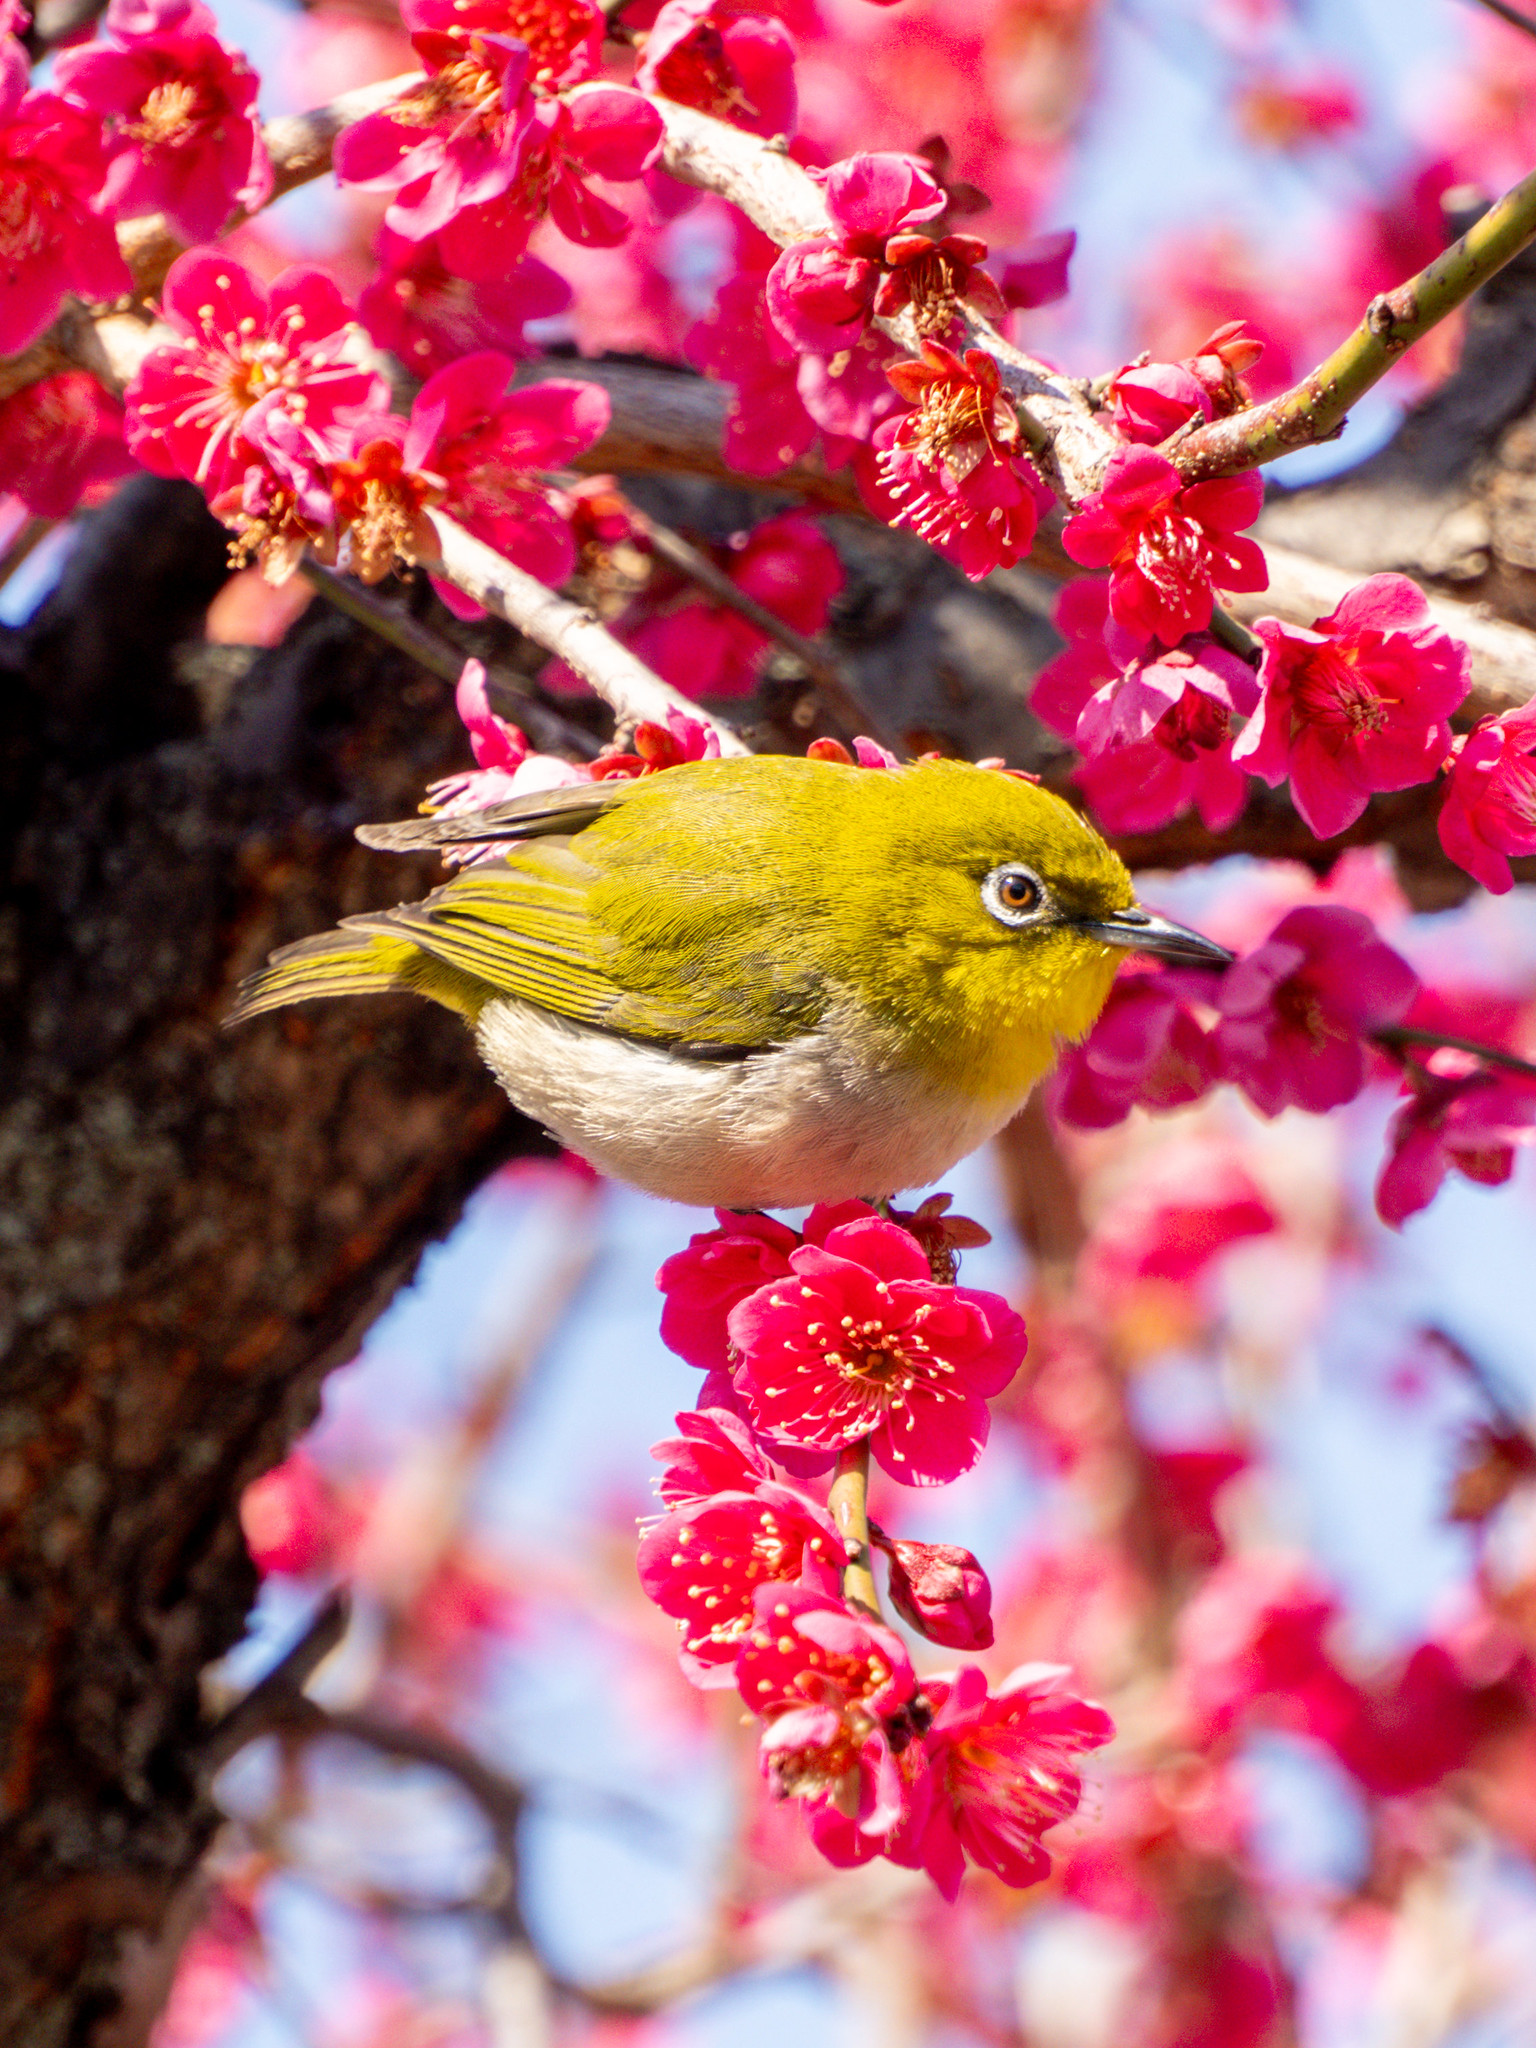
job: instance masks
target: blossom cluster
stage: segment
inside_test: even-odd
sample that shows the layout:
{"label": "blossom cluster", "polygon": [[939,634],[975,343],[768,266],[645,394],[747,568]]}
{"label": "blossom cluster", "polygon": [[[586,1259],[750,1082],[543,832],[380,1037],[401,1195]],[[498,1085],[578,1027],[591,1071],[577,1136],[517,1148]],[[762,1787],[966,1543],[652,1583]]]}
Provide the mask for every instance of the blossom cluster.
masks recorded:
{"label": "blossom cluster", "polygon": [[1321,1115],[1357,1098],[1371,1076],[1399,1072],[1405,1092],[1391,1124],[1376,1191],[1377,1211],[1394,1226],[1427,1205],[1451,1170],[1487,1184],[1502,1184],[1513,1172],[1515,1146],[1536,1141],[1536,1074],[1497,1067],[1448,1045],[1418,1055],[1393,1033],[1416,1015],[1424,994],[1413,967],[1381,939],[1362,910],[1312,902],[1286,911],[1260,945],[1219,973],[1137,967],[1117,978],[1100,1018],[1083,1044],[1068,1050],[1051,1084],[1056,1111],[1070,1124],[1100,1129],[1118,1122],[1135,1106],[1167,1110],[1194,1102],[1222,1081],[1234,1084],[1265,1117],[1294,1106]]}
{"label": "blossom cluster", "polygon": [[[734,1687],[761,1724],[759,1763],[772,1789],[806,1804],[815,1843],[837,1865],[883,1857],[929,1873],[947,1898],[958,1892],[967,1857],[1014,1886],[1032,1884],[1050,1868],[1041,1832],[1074,1813],[1082,1790],[1075,1759],[1111,1737],[1108,1716],[1060,1689],[1060,1668],[1023,1667],[992,1692],[979,1665],[920,1675],[905,1641],[872,1606],[871,1545],[887,1556],[891,1605],[914,1632],[945,1648],[972,1653],[992,1644],[991,1591],[981,1565],[963,1548],[893,1537],[863,1519],[862,1488],[868,1457],[901,1486],[938,1486],[970,1468],[988,1438],[990,1401],[1013,1380],[1027,1348],[1023,1321],[1001,1296],[957,1284],[958,1251],[986,1236],[936,1196],[910,1215],[882,1214],[864,1201],[816,1206],[799,1231],[764,1215],[726,1213],[661,1267],[662,1335],[673,1351],[706,1374],[697,1409],[678,1416],[679,1435],[657,1446],[664,1513],[643,1532],[639,1571],[647,1594],[681,1629],[683,1670],[697,1686]],[[837,1465],[827,1505],[807,1484]]]}

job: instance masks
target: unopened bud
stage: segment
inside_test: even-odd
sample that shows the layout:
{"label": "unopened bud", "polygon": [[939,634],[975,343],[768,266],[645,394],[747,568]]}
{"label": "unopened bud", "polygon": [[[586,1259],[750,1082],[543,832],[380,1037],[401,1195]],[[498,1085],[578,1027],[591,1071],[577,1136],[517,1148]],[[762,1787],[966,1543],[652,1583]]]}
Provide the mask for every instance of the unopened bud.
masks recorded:
{"label": "unopened bud", "polygon": [[889,1596],[900,1618],[937,1645],[962,1651],[977,1651],[990,1647],[995,1637],[990,1614],[991,1590],[987,1576],[973,1554],[961,1546],[889,1538],[872,1530],[872,1536],[889,1560]]}

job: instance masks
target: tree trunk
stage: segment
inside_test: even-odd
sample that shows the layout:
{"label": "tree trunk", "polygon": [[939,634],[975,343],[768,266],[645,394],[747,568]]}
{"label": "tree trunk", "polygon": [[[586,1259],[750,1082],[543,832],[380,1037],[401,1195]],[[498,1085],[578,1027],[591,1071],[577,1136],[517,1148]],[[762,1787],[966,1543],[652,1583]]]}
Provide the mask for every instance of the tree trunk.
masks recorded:
{"label": "tree trunk", "polygon": [[172,655],[224,575],[224,536],[189,486],[135,480],[91,527],[44,614],[5,646],[4,776],[10,877],[0,949],[5,1084],[0,1113],[0,1562],[5,1575],[0,1680],[0,2038],[29,2048],[86,2042],[112,2004],[121,1935],[157,1925],[216,1824],[200,1767],[199,1671],[239,1638],[255,1585],[236,1516],[243,1485],[276,1461],[315,1410],[320,1384],[484,1175],[531,1134],[484,1073],[458,1020],[405,998],[304,1009],[227,1034],[219,1026],[237,981],[279,943],[429,886],[430,868],[366,853],[351,837],[356,822],[413,810],[425,780],[466,764],[450,691],[316,605],[281,649],[259,656],[231,694],[206,674],[200,692],[177,678]]}

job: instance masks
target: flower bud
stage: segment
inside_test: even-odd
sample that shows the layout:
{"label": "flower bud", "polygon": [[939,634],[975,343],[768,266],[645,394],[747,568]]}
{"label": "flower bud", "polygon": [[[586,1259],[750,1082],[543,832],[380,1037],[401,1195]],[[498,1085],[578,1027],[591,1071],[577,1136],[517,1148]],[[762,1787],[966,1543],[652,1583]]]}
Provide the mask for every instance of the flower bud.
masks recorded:
{"label": "flower bud", "polygon": [[889,1591],[892,1604],[903,1620],[937,1645],[965,1652],[987,1649],[995,1640],[990,1613],[991,1591],[987,1575],[971,1552],[961,1546],[894,1539],[872,1531],[876,1543],[886,1554],[889,1565]]}

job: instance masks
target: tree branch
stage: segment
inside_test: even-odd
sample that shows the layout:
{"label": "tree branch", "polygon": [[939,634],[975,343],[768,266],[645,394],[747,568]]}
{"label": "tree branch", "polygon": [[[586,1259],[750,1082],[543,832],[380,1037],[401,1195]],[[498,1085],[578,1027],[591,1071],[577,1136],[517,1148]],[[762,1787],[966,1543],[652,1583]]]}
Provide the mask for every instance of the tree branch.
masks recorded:
{"label": "tree branch", "polygon": [[[832,224],[816,182],[780,148],[697,110],[656,97],[652,100],[666,127],[660,163],[677,180],[725,197],[782,247],[831,233]],[[1092,408],[1086,383],[1068,378],[1012,346],[987,323],[963,307],[959,309],[965,346],[982,349],[996,360],[1004,384],[1020,408],[1021,422],[1043,474],[1067,503],[1074,505],[1098,487],[1108,457],[1122,444]],[[915,357],[922,338],[909,311],[874,324]]]}
{"label": "tree branch", "polygon": [[1199,427],[1185,437],[1174,436],[1163,447],[1188,482],[1223,476],[1267,462],[1295,449],[1334,437],[1343,427],[1349,408],[1381,379],[1407,349],[1536,239],[1536,174],[1532,172],[1492,207],[1455,243],[1412,279],[1372,301],[1355,333],[1292,389],[1262,404]]}
{"label": "tree branch", "polygon": [[715,729],[723,755],[743,755],[751,751],[733,726],[713,716],[664,681],[609,634],[592,613],[562,597],[502,557],[439,510],[432,515],[441,548],[440,560],[421,562],[430,573],[441,574],[496,615],[564,661],[610,704],[619,722],[649,720],[665,725],[669,711],[678,711]]}

